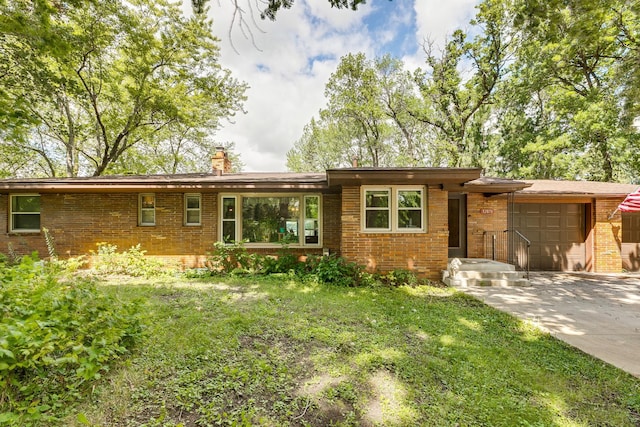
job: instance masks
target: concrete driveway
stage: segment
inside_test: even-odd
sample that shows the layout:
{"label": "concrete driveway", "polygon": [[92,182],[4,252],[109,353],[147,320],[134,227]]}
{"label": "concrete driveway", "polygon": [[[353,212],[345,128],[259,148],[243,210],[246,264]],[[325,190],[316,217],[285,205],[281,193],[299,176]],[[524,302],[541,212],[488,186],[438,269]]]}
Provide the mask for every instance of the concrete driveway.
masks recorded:
{"label": "concrete driveway", "polygon": [[511,313],[522,319],[531,321],[554,336],[585,352],[622,369],[640,378],[640,275],[600,275],[584,273],[531,273],[531,287],[467,287],[459,290],[477,297],[489,305],[501,310]]}

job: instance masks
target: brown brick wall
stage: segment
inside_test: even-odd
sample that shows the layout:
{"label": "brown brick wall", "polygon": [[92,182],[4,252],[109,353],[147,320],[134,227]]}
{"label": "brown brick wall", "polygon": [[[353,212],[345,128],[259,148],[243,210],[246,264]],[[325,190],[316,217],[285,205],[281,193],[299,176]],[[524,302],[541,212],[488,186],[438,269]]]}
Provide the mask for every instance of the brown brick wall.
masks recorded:
{"label": "brown brick wall", "polygon": [[623,198],[617,199],[595,199],[595,222],[593,232],[593,259],[594,271],[602,273],[615,272],[622,272],[621,243],[622,245],[622,228],[621,215],[618,211],[611,220],[609,217],[623,200]]}
{"label": "brown brick wall", "polygon": [[[138,226],[138,193],[90,194],[41,194],[41,226],[48,229],[55,242],[56,253],[60,256],[75,256],[88,254],[97,249],[97,244],[103,242],[115,245],[122,251],[138,244],[148,255],[159,256],[189,267],[202,265],[217,238],[218,216],[217,193],[201,193],[201,226],[183,226],[184,193],[156,193],[156,226]],[[37,250],[41,256],[48,256],[47,248],[43,233],[8,233],[8,221],[9,203],[8,195],[4,194],[0,196],[0,253],[7,253],[10,247],[18,254],[27,254]],[[324,233],[323,246],[329,248],[331,252],[339,252],[340,236],[340,194],[332,194],[323,196]],[[293,250],[297,255],[322,254],[322,248],[302,248]],[[277,254],[279,247],[248,250],[265,254]]]}
{"label": "brown brick wall", "polygon": [[[472,193],[467,195],[467,256],[471,258],[481,258],[490,257],[490,254],[485,254],[485,232],[502,232],[508,228],[508,205],[506,196],[500,196],[486,197],[481,194]],[[497,254],[497,256],[501,256],[506,259],[506,254]]]}
{"label": "brown brick wall", "polygon": [[429,187],[427,199],[428,221],[426,233],[366,233],[361,231],[361,191],[359,186],[343,187],[342,202],[342,237],[341,252],[342,256],[350,260],[366,266],[369,271],[386,272],[395,269],[410,269],[423,276],[434,279],[439,278],[442,270],[446,269],[448,249],[448,215],[447,192],[441,190],[437,187]]}

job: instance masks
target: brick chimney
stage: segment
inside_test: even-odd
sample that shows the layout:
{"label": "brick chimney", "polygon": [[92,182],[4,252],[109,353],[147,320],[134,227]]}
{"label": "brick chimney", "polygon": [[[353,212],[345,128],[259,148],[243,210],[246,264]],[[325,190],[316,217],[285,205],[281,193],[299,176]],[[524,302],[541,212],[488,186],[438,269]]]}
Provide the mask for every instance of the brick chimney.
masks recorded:
{"label": "brick chimney", "polygon": [[213,173],[217,175],[221,175],[224,173],[231,173],[231,163],[226,152],[224,147],[216,147],[216,152],[212,159],[212,169]]}

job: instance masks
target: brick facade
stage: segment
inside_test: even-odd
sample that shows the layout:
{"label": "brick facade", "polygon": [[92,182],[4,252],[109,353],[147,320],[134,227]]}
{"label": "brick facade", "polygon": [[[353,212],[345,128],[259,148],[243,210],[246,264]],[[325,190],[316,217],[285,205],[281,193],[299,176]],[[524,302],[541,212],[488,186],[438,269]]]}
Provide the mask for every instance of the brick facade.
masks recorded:
{"label": "brick facade", "polygon": [[594,270],[601,273],[622,272],[622,259],[621,255],[622,241],[622,226],[621,213],[617,212],[610,220],[610,216],[624,199],[619,199],[595,199],[594,204],[593,215],[594,219],[593,232],[593,260]]}
{"label": "brick facade", "polygon": [[[488,258],[491,254],[486,254],[485,241],[485,234],[493,232],[501,233],[508,228],[508,205],[506,196],[500,196],[486,197],[480,193],[471,193],[467,195],[467,256],[471,258]],[[497,259],[506,259],[506,254],[497,254]]]}
{"label": "brick facade", "polygon": [[428,187],[427,204],[427,210],[428,216],[426,233],[393,233],[363,232],[361,220],[362,198],[360,186],[343,187],[342,200],[342,224],[341,253],[344,257],[367,267],[369,271],[382,273],[397,269],[408,269],[414,271],[418,274],[433,279],[439,278],[442,270],[446,269],[448,249],[448,216],[447,203],[448,193],[435,186]]}
{"label": "brick facade", "polygon": [[[138,226],[138,193],[105,193],[41,194],[41,227],[47,229],[54,240],[58,256],[72,256],[87,255],[96,250],[98,243],[106,243],[117,246],[120,252],[138,244],[148,255],[157,256],[174,261],[185,267],[195,267],[202,266],[213,244],[218,238],[218,193],[201,193],[201,225],[184,225],[184,193],[157,192],[156,197],[156,226]],[[5,253],[12,251],[20,255],[36,251],[42,256],[46,256],[48,252],[43,233],[9,233],[9,196],[3,193],[0,197],[0,220],[2,224],[0,234],[0,252]],[[335,253],[339,253],[340,237],[340,194],[323,195],[323,246]],[[322,254],[322,248],[305,247],[291,249],[296,255]],[[276,254],[281,247],[248,249],[252,252]]]}

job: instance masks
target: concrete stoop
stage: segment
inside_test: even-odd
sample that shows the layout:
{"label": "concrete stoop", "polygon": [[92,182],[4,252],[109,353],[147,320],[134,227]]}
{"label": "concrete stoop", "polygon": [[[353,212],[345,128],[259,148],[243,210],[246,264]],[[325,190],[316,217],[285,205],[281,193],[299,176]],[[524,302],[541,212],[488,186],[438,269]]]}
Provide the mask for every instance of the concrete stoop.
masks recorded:
{"label": "concrete stoop", "polygon": [[516,271],[515,266],[500,262],[487,259],[465,258],[452,258],[449,261],[447,270],[443,271],[442,281],[449,286],[464,288],[470,286],[493,286],[497,287],[520,286],[529,286],[530,282],[526,277],[526,273],[520,271]]}

